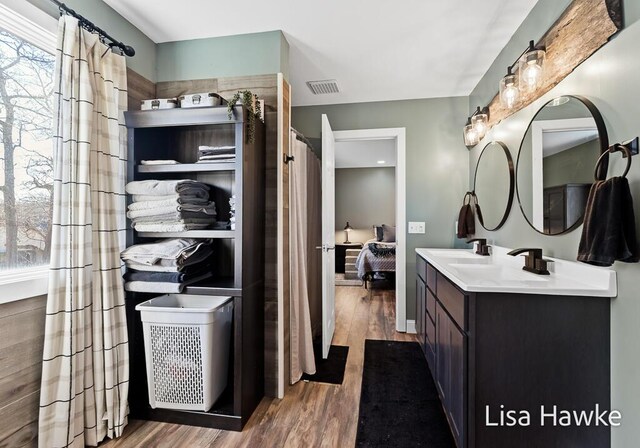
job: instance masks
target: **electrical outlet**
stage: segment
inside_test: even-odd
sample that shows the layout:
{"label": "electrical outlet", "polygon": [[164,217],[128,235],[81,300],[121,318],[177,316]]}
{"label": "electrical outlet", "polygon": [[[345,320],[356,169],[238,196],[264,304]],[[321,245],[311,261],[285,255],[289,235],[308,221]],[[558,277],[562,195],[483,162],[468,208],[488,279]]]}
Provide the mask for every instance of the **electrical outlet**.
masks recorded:
{"label": "electrical outlet", "polygon": [[425,222],[409,222],[408,225],[408,233],[411,234],[425,234]]}

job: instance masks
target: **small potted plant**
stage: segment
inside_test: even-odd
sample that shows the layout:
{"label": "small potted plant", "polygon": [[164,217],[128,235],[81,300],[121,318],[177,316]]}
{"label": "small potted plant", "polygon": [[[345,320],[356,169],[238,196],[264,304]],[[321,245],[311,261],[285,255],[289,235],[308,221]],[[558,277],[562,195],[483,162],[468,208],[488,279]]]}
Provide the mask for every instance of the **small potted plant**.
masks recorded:
{"label": "small potted plant", "polygon": [[239,91],[229,100],[227,105],[228,109],[227,111],[229,120],[231,120],[233,116],[233,107],[239,104],[243,105],[249,112],[247,119],[247,141],[252,144],[255,140],[255,121],[261,117],[261,104],[257,96],[247,89],[243,91]]}

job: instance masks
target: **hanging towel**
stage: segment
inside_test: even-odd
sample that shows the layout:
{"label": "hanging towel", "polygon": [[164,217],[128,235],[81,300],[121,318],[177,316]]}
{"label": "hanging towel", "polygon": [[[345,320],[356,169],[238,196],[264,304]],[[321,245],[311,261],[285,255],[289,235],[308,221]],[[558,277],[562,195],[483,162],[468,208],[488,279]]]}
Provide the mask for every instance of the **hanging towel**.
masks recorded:
{"label": "hanging towel", "polygon": [[627,179],[623,177],[614,177],[604,181],[597,181],[592,185],[587,201],[584,219],[584,224],[577,258],[579,261],[599,266],[611,266],[616,260],[624,262],[638,262],[639,256],[632,196]]}
{"label": "hanging towel", "polygon": [[467,192],[463,200],[463,205],[459,213],[457,231],[457,238],[467,238],[475,233],[475,222],[473,213],[473,209],[471,203],[475,195],[473,192]]}

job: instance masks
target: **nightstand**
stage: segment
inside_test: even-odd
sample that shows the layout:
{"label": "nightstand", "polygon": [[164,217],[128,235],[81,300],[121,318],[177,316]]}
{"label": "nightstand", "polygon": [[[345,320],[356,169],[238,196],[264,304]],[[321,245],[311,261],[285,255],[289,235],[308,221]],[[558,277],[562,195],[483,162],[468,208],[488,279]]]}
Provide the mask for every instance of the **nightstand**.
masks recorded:
{"label": "nightstand", "polygon": [[347,250],[350,249],[356,250],[359,252],[363,247],[363,243],[355,242],[347,243],[336,243],[335,248],[336,253],[335,258],[335,273],[345,273],[345,263]]}

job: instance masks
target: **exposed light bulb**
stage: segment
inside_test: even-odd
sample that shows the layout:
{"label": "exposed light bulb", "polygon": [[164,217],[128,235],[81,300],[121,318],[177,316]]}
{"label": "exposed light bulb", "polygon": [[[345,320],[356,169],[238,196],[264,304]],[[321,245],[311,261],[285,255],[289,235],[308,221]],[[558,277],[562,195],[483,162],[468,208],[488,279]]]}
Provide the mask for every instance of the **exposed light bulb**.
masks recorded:
{"label": "exposed light bulb", "polygon": [[504,102],[506,107],[510,109],[514,107],[519,95],[519,91],[513,84],[504,89],[503,96]]}
{"label": "exposed light bulb", "polygon": [[513,109],[516,105],[518,101],[520,94],[518,87],[517,78],[511,71],[510,67],[507,74],[501,81],[500,84],[500,97],[502,105],[508,109]]}
{"label": "exposed light bulb", "polygon": [[530,42],[529,50],[519,59],[519,71],[521,84],[522,88],[528,91],[532,91],[539,87],[543,79],[544,65],[546,53],[544,50],[535,49],[533,42]]}
{"label": "exposed light bulb", "polygon": [[474,114],[471,118],[471,122],[477,134],[479,139],[483,139],[489,129],[488,122],[488,114],[482,110],[481,110],[479,106]]}
{"label": "exposed light bulb", "polygon": [[480,139],[475,127],[471,124],[471,120],[468,120],[467,124],[464,128],[464,140],[466,147],[470,147],[474,146],[478,144]]}
{"label": "exposed light bulb", "polygon": [[542,74],[542,67],[536,63],[532,61],[527,64],[524,68],[522,74],[522,79],[524,80],[524,84],[530,89],[534,89],[540,81]]}

